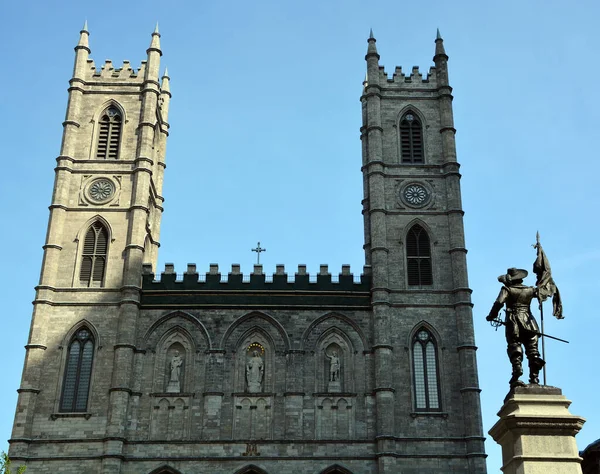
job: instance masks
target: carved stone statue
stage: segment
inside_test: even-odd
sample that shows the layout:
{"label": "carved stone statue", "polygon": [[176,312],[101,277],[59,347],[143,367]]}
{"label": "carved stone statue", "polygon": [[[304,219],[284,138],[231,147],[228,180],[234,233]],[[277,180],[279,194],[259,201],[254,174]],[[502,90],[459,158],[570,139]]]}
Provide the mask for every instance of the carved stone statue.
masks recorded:
{"label": "carved stone statue", "polygon": [[262,385],[264,374],[264,363],[262,358],[260,355],[258,350],[254,350],[252,357],[248,359],[246,366],[246,378],[248,390],[249,393],[258,393],[262,392]]}
{"label": "carved stone statue", "polygon": [[340,371],[341,365],[337,350],[333,350],[330,356],[326,352],[326,355],[330,361],[330,365],[329,382],[339,382],[340,378]]}
{"label": "carved stone statue", "polygon": [[540,356],[538,348],[539,327],[531,312],[530,305],[532,299],[538,297],[538,288],[523,285],[523,279],[529,274],[525,269],[509,268],[506,274],[498,277],[503,286],[486,320],[501,323],[498,318],[498,312],[506,304],[506,317],[504,322],[506,333],[508,355],[512,365],[512,376],[509,383],[513,387],[526,385],[519,379],[523,372],[522,366],[523,356],[523,345],[528,359],[531,384],[539,384],[539,372],[546,363]]}
{"label": "carved stone statue", "polygon": [[181,390],[181,368],[183,364],[183,359],[180,355],[179,351],[175,350],[173,357],[171,359],[169,366],[169,380],[167,388],[167,393],[179,393]]}

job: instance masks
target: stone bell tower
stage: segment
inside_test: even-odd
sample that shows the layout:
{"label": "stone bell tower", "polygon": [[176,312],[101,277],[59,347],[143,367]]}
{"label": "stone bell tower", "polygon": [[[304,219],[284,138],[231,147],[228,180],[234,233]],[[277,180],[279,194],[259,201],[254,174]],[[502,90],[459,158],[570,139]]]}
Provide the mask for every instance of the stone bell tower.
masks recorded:
{"label": "stone bell tower", "polygon": [[468,460],[460,472],[483,473],[485,469],[481,414],[470,297],[467,275],[459,169],[456,154],[452,102],[452,89],[449,84],[446,52],[439,31],[435,43],[434,67],[425,78],[415,66],[408,76],[398,67],[390,79],[379,63],[380,58],[372,32],[368,40],[367,73],[361,98],[363,122],[361,130],[364,185],[363,213],[364,217],[366,263],[372,267],[372,301],[377,415],[376,426],[380,447],[379,472],[401,472],[404,466],[398,454],[405,451],[406,437],[431,436],[450,439],[460,437],[462,446],[454,445],[456,455],[462,449]]}
{"label": "stone bell tower", "polygon": [[[49,431],[58,433],[75,429],[62,427],[66,413],[72,418],[89,417],[89,399],[101,389],[110,394],[103,413],[109,412],[108,432],[117,437],[122,429],[128,383],[141,287],[142,263],[156,263],[163,201],[162,192],[170,96],[168,73],[159,78],[161,50],[158,28],[153,32],[146,59],[136,71],[126,60],[119,69],[108,59],[99,71],[90,57],[87,21],[80,33],[70,85],[61,149],[58,157],[40,280],[36,290],[33,315],[11,444],[11,456],[22,456],[29,448],[29,440],[37,436],[36,418],[55,420]],[[81,382],[92,369],[91,361],[93,357],[107,367],[113,366],[95,388]],[[65,373],[67,345],[74,366],[73,384]],[[103,357],[95,357],[101,343],[105,345]],[[73,344],[83,348],[77,357]],[[119,452],[118,446],[107,446],[107,450]],[[97,333],[105,329],[101,342]],[[100,417],[90,425],[103,423]],[[56,350],[64,354],[57,358]]]}

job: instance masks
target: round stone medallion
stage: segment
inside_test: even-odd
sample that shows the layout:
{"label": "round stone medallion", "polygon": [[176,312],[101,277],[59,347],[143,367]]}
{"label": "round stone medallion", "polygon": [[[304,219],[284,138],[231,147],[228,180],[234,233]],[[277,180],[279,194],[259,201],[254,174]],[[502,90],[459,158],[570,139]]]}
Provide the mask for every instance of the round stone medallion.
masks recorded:
{"label": "round stone medallion", "polygon": [[114,183],[110,180],[106,178],[101,178],[93,181],[90,185],[88,189],[88,195],[91,201],[100,204],[108,202],[115,194],[115,187]]}
{"label": "round stone medallion", "polygon": [[401,197],[404,202],[410,206],[415,207],[421,207],[425,205],[429,202],[430,198],[430,193],[426,187],[418,183],[410,183],[403,188],[401,192]]}

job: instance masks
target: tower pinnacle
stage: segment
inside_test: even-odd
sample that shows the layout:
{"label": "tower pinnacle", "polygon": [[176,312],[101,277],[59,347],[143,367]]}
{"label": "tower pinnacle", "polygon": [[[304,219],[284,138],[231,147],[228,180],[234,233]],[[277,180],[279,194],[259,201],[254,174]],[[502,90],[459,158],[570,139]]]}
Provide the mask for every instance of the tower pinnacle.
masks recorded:
{"label": "tower pinnacle", "polygon": [[436,58],[444,56],[447,61],[448,58],[445,51],[445,49],[443,44],[443,40],[438,27],[435,43],[436,45],[435,50],[434,63],[436,60]]}
{"label": "tower pinnacle", "polygon": [[89,48],[89,36],[87,20],[85,20],[83,27],[80,32],[80,37],[78,43],[76,47],[76,51],[79,49],[86,49],[89,55],[90,51],[91,52]]}
{"label": "tower pinnacle", "polygon": [[168,70],[165,66],[165,70],[164,73],[162,77],[161,91],[163,92],[170,93],[170,78],[168,72]]}
{"label": "tower pinnacle", "polygon": [[370,34],[368,40],[368,47],[367,54],[365,58],[367,61],[370,56],[376,56],[377,60],[379,59],[379,55],[377,51],[376,42],[372,29],[370,29]]}
{"label": "tower pinnacle", "polygon": [[160,53],[162,55],[160,44],[160,39],[161,35],[160,35],[158,27],[158,23],[157,23],[153,32],[150,46],[147,52],[152,51],[156,51]]}

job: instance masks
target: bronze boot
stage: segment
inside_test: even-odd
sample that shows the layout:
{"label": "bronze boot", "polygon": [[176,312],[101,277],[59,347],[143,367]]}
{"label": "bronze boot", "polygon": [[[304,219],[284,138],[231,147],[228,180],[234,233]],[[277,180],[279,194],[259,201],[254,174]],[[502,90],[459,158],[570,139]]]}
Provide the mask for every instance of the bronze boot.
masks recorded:
{"label": "bronze boot", "polygon": [[519,386],[523,386],[526,384],[518,379],[523,374],[522,363],[521,358],[516,358],[511,361],[513,367],[512,376],[509,383],[512,388]]}

